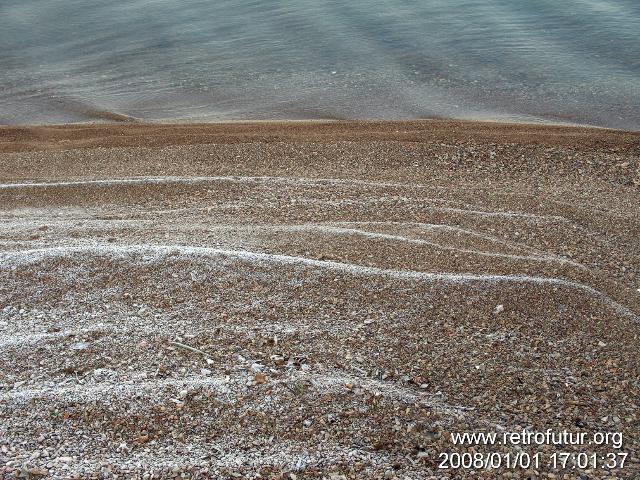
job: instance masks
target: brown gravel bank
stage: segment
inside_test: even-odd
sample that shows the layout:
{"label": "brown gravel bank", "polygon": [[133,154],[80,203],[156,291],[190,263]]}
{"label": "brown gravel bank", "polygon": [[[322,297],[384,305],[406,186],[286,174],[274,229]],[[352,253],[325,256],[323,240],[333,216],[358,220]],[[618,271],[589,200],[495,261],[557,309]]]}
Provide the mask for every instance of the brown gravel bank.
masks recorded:
{"label": "brown gravel bank", "polygon": [[244,143],[253,141],[272,142],[284,141],[293,142],[378,141],[393,140],[411,142],[460,141],[472,139],[485,142],[516,143],[524,145],[543,144],[550,146],[571,146],[578,149],[609,148],[619,151],[637,152],[640,142],[640,132],[626,132],[614,130],[546,125],[510,124],[487,122],[470,122],[446,120],[424,120],[419,121],[377,122],[321,121],[185,124],[84,124],[49,126],[0,126],[0,151],[55,150],[74,148],[183,145],[211,143]]}
{"label": "brown gravel bank", "polygon": [[[640,134],[565,127],[426,121],[386,123],[266,123],[210,125],[99,125],[0,128],[0,478],[412,478],[638,478],[640,434]],[[521,430],[621,434],[625,445],[453,446],[451,432],[516,432]],[[442,452],[515,454],[540,454],[540,466],[510,469],[438,469]],[[553,452],[597,453],[597,466],[550,468]],[[606,468],[607,454],[628,454],[623,468]]]}

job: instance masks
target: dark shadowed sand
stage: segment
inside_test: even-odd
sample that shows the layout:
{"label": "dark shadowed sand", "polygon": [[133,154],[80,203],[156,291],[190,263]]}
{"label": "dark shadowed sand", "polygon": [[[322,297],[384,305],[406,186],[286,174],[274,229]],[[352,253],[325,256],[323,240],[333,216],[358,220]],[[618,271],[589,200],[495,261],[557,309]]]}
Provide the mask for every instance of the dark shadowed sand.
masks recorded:
{"label": "dark shadowed sand", "polygon": [[[54,478],[398,478],[638,478],[640,431],[640,134],[595,129],[439,121],[383,123],[268,123],[201,125],[94,125],[0,128],[0,478],[48,476]],[[440,452],[518,452],[513,445],[453,446],[450,433],[520,431],[526,428],[536,431],[621,432],[625,446],[561,446],[561,451],[629,454],[623,469],[551,469],[548,465],[555,446],[522,446],[523,452],[542,454],[542,467],[510,470],[438,470]]]}

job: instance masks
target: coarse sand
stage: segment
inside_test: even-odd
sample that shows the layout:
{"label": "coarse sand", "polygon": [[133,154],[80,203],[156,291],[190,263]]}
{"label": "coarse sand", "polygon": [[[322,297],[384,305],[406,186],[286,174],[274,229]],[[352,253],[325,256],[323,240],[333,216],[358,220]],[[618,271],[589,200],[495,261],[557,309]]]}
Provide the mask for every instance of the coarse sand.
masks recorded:
{"label": "coarse sand", "polygon": [[[640,478],[640,134],[599,129],[442,121],[403,122],[291,122],[287,123],[82,125],[0,128],[0,478],[220,478],[335,479]],[[625,443],[619,450],[612,445],[454,445],[451,434],[459,432],[519,432],[621,433]],[[540,454],[540,466],[439,469],[442,454]],[[562,452],[597,454],[597,466],[551,468],[552,454]],[[606,455],[627,456],[623,468],[606,468]]]}

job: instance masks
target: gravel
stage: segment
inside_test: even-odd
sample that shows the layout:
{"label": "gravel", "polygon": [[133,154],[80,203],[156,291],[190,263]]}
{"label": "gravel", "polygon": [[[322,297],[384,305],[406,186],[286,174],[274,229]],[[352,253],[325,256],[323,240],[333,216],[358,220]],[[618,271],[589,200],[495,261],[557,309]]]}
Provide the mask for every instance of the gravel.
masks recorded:
{"label": "gravel", "polygon": [[[294,136],[240,141],[155,143],[142,134],[135,144],[26,148],[20,139],[0,159],[0,478],[414,478],[635,478],[639,476],[640,210],[638,136],[596,131],[603,143],[592,142],[583,130],[523,127],[515,143],[513,126],[491,128],[491,139],[472,125],[451,127],[450,135],[404,138],[401,124],[388,124],[384,139],[353,132],[349,138],[316,137],[321,129]],[[525,428],[538,431],[621,432],[628,457],[624,470],[438,470],[440,452],[517,451],[515,446],[453,446],[450,432],[520,431]],[[568,451],[611,452],[611,446],[563,446]],[[550,455],[556,447],[542,445],[538,450]]]}

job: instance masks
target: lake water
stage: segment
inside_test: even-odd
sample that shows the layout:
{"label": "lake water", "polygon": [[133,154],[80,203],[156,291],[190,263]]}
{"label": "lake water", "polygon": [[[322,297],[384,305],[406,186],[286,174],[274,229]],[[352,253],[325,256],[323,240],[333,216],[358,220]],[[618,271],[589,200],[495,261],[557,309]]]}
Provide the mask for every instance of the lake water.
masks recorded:
{"label": "lake water", "polygon": [[53,123],[131,118],[146,120],[349,119],[403,119],[444,117],[448,118],[567,122],[640,130],[640,0],[322,0],[101,0],[0,0],[0,124]]}

